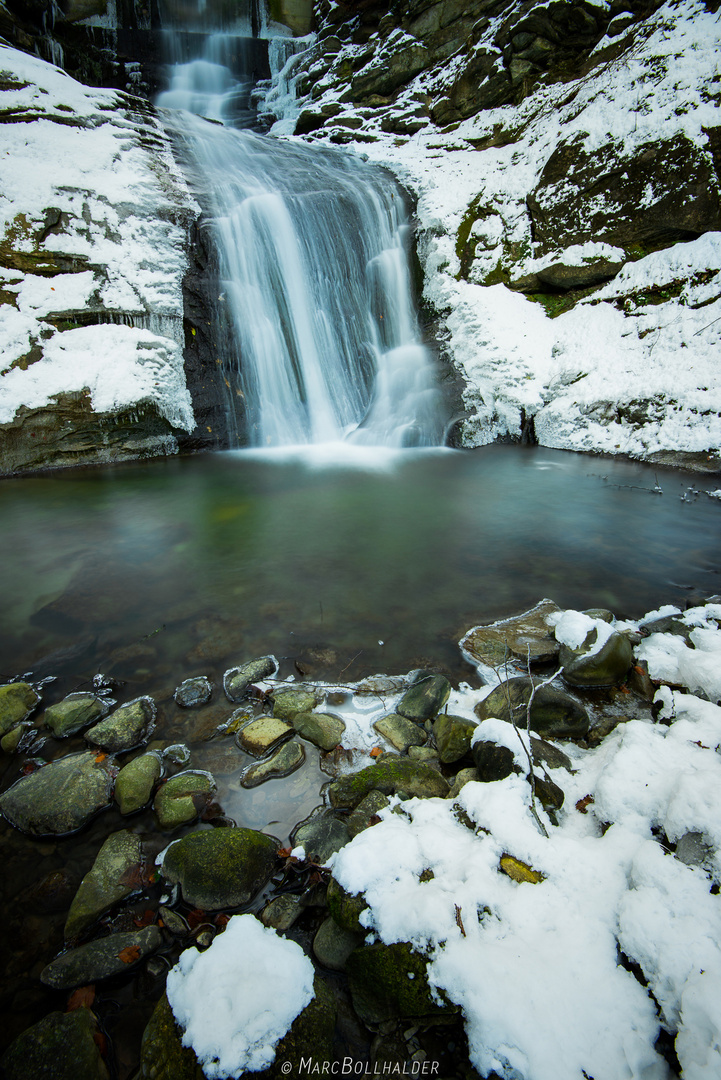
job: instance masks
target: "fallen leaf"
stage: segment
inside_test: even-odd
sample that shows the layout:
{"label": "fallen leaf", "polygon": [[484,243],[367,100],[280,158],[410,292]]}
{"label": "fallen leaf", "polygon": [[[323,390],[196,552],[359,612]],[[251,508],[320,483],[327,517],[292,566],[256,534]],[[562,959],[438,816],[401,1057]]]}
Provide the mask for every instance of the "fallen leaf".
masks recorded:
{"label": "fallen leaf", "polygon": [[208,921],[206,913],[202,910],[197,908],[190,911],[185,917],[189,927],[191,930]]}
{"label": "fallen leaf", "polygon": [[103,752],[99,752],[95,757],[95,763],[101,763],[106,759],[108,755]]}
{"label": "fallen leaf", "polygon": [[587,812],[587,808],[590,804],[594,803],[594,796],[590,794],[578,800],[575,805],[577,810],[581,813],[586,814]]}
{"label": "fallen leaf", "polygon": [[229,916],[223,913],[219,913],[215,918],[214,922],[219,931],[224,930],[230,920]]}
{"label": "fallen leaf", "polygon": [[134,917],[133,921],[135,926],[141,928],[152,924],[155,918],[155,912],[151,909],[147,909],[140,915]]}
{"label": "fallen leaf", "polygon": [[101,1031],[96,1031],[93,1035],[93,1039],[98,1047],[102,1057],[107,1056],[107,1040],[105,1035]]}
{"label": "fallen leaf", "polygon": [[118,954],[118,958],[125,964],[131,964],[137,962],[140,958],[141,951],[139,945],[129,946],[121,950]]}
{"label": "fallen leaf", "polygon": [[370,757],[376,758],[382,755],[383,751],[380,747],[374,747],[370,752]]}
{"label": "fallen leaf", "polygon": [[95,994],[95,990],[94,985],[80,987],[73,991],[68,999],[66,1008],[66,1012],[74,1011],[82,1007],[90,1008],[94,1002]]}
{"label": "fallen leaf", "polygon": [[280,847],[277,852],[278,857],[283,858],[288,858],[291,856],[292,848],[288,847]]}

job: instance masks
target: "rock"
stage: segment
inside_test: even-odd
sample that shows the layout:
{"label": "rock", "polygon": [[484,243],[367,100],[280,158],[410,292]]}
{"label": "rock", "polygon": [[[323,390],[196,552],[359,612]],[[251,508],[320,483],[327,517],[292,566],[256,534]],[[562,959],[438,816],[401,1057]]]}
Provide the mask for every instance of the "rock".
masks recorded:
{"label": "rock", "polygon": [[198,816],[199,810],[207,804],[208,798],[216,789],[216,785],[211,775],[207,773],[187,771],[180,773],[166,781],[157,791],[153,805],[161,830],[170,830],[192,821]]}
{"label": "rock", "polygon": [[335,1028],[337,1007],[334,993],[324,981],[316,975],[313,986],[314,997],[294,1021],[289,1031],[277,1044],[275,1060],[267,1070],[256,1075],[258,1080],[281,1080],[289,1075],[300,1076],[308,1062],[320,1063],[333,1061],[333,1037]]}
{"label": "rock", "polygon": [[324,696],[322,691],[305,687],[287,689],[274,692],[273,697],[273,716],[279,718],[291,721],[300,714],[310,712],[322,702]]}
{"label": "rock", "polygon": [[565,754],[559,748],[544,740],[538,739],[532,736],[530,741],[531,743],[531,755],[534,763],[539,762],[551,769],[562,768],[572,771],[572,763],[569,757]]}
{"label": "rock", "polygon": [[[531,729],[537,733],[550,738],[583,738],[589,730],[589,717],[585,708],[570,695],[549,685],[541,686],[534,680],[537,687],[531,710]],[[508,680],[494,688],[489,695],[475,706],[474,710],[480,721],[493,717],[511,722],[511,713],[509,707],[509,698],[518,726],[525,729],[526,723],[526,710],[531,692],[531,680],[525,676]]]}
{"label": "rock", "polygon": [[387,795],[402,792],[411,797],[446,797],[449,785],[445,779],[429,765],[409,759],[389,756],[356,773],[340,777],[329,785],[328,793],[331,805],[336,808],[354,808],[371,791],[376,789]]}
{"label": "rock", "polygon": [[17,750],[23,736],[28,729],[28,726],[24,724],[19,724],[4,735],[0,741],[0,747],[2,751],[8,754],[12,754]]}
{"label": "rock", "polygon": [[212,695],[213,685],[207,677],[202,676],[186,680],[174,691],[174,699],[178,705],[184,708],[198,707],[208,702]]}
{"label": "rock", "polygon": [[[498,781],[504,779],[516,770],[515,757],[512,751],[508,747],[486,740],[480,740],[474,744],[472,750],[478,780],[485,783]],[[521,745],[519,740],[519,750]]]}
{"label": "rock", "polygon": [[624,682],[633,663],[633,646],[624,634],[613,632],[597,652],[590,651],[596,640],[597,632],[594,628],[587,636],[582,646],[576,650],[562,644],[559,655],[560,662],[563,666],[563,679],[571,685],[586,686],[608,686],[617,685]]}
{"label": "rock", "polygon": [[431,746],[426,745],[424,746],[410,746],[408,750],[408,755],[412,760],[426,763],[440,767],[440,759],[437,749]]}
{"label": "rock", "polygon": [[346,930],[337,925],[332,917],[327,917],[319,928],[313,940],[313,953],[320,964],[335,971],[344,971],[346,962],[350,954],[363,943],[363,935]]}
{"label": "rock", "polygon": [[305,748],[294,740],[284,744],[269,757],[248,767],[241,776],[240,781],[241,786],[245,788],[253,788],[268,780],[286,776],[300,768],[305,760]]}
{"label": "rock", "polygon": [[246,906],[273,874],[279,844],[278,840],[252,829],[237,828],[233,829],[211,829],[191,833],[170,846],[166,853],[161,872],[164,878],[172,884],[179,883],[185,902],[206,911]]}
{"label": "rock", "polygon": [[445,714],[438,716],[433,726],[433,732],[442,764],[451,764],[461,759],[470,752],[472,736],[477,724],[464,718]]}
{"label": "rock", "polygon": [[105,840],[90,871],[84,877],[70,907],[65,927],[65,938],[70,939],[76,937],[89,926],[102,914],[114,905],[140,888],[141,843],[137,834],[123,830],[112,834]]}
{"label": "rock", "polygon": [[0,736],[3,736],[25,720],[36,707],[40,700],[40,696],[27,682],[17,682],[0,686]]}
{"label": "rock", "polygon": [[174,1016],[168,1002],[167,995],[163,993],[143,1034],[140,1051],[139,1079],[144,1080],[206,1080],[205,1075],[192,1049],[183,1047],[180,1033],[176,1025]]}
{"label": "rock", "polygon": [[77,880],[67,869],[63,869],[50,872],[23,893],[23,904],[32,912],[40,914],[51,914],[67,910],[77,889]]}
{"label": "rock", "polygon": [[296,922],[303,910],[303,905],[300,896],[295,894],[286,894],[275,897],[263,908],[258,917],[263,925],[279,931],[285,931],[291,928]]}
{"label": "rock", "polygon": [[404,692],[408,687],[409,681],[406,677],[400,676],[389,676],[381,674],[377,674],[363,679],[356,687],[356,693],[361,696],[370,695],[375,695],[392,694]]}
{"label": "rock", "polygon": [[240,747],[247,753],[257,757],[263,756],[275,747],[278,743],[292,735],[294,730],[291,724],[285,720],[274,717],[263,716],[242,727],[237,736],[237,740]]}
{"label": "rock", "polygon": [[426,960],[412,949],[409,943],[385,944],[378,942],[371,945],[363,945],[348,956],[346,963],[350,990],[355,1011],[364,1024],[378,1024],[389,1020],[438,1019],[458,1012],[458,1007],[439,1004],[433,998],[428,981]]}
{"label": "rock", "polygon": [[451,686],[448,680],[443,676],[424,672],[409,688],[396,706],[396,712],[410,720],[424,721],[437,715],[446,703],[450,695]]}
{"label": "rock", "polygon": [[157,710],[155,703],[150,696],[138,698],[123,705],[98,724],[85,733],[86,741],[114,753],[127,751],[146,742],[154,730]]}
{"label": "rock", "polygon": [[559,647],[548,621],[548,616],[561,610],[552,600],[544,599],[532,608],[518,616],[471,629],[460,642],[460,647],[472,661],[494,668],[503,664],[506,659],[514,659],[526,664],[530,653],[531,664],[550,662],[558,656]]}
{"label": "rock", "polygon": [[352,837],[345,823],[323,809],[321,812],[315,812],[297,825],[291,834],[292,846],[302,846],[305,852],[306,858],[320,865],[324,865],[332,855],[348,843]]}
{"label": "rock", "polygon": [[374,729],[391,743],[396,749],[402,753],[406,752],[410,747],[423,745],[428,740],[424,729],[412,721],[396,713],[385,716],[373,724]]}
{"label": "rock", "polygon": [[533,869],[525,863],[507,854],[501,857],[500,864],[501,871],[518,883],[540,883],[544,878],[543,874]]}
{"label": "rock", "polygon": [[278,665],[274,656],[265,656],[228,670],[223,675],[223,686],[225,694],[231,702],[236,703],[242,700],[250,686],[257,682],[275,675],[278,670]]}
{"label": "rock", "polygon": [[187,765],[191,757],[191,752],[188,746],[183,743],[177,743],[166,747],[162,752],[163,761],[168,761],[172,764],[181,767]]}
{"label": "rock", "polygon": [[551,814],[562,807],[565,798],[563,790],[560,787],[547,777],[542,777],[534,776],[535,793],[536,797],[541,803],[545,810]]}
{"label": "rock", "polygon": [[42,719],[57,738],[65,738],[75,733],[84,727],[106,716],[111,706],[102,699],[91,693],[74,693],[69,695],[62,701],[46,709]]}
{"label": "rock", "polygon": [[691,633],[694,627],[682,621],[681,616],[673,615],[663,617],[657,618],[650,621],[642,623],[642,628],[647,634],[660,633],[668,633],[683,637],[686,642],[689,643]]}
{"label": "rock", "polygon": [[9,822],[17,828],[33,835],[63,835],[77,831],[98,812],[111,803],[116,766],[113,758],[103,755],[100,761],[94,752],[84,752],[67,756],[51,763],[20,780],[0,796],[0,809]]}
{"label": "rock", "polygon": [[91,1080],[108,1080],[109,1075],[99,1048],[100,1034],[96,1017],[88,1008],[80,1008],[70,1012],[52,1012],[23,1032],[12,1042],[2,1058],[5,1080]]}
{"label": "rock", "polygon": [[141,755],[131,761],[120,770],[115,785],[115,799],[122,815],[131,814],[145,806],[149,802],[154,788],[161,775],[161,762],[155,753]]}
{"label": "rock", "polygon": [[701,832],[694,831],[685,833],[677,842],[675,852],[676,858],[689,866],[701,866],[712,858],[714,851],[713,845],[709,844]]}
{"label": "rock", "polygon": [[460,770],[456,775],[452,786],[447,797],[450,799],[455,799],[467,782],[479,781],[480,777],[476,768],[466,768]]}
{"label": "rock", "polygon": [[327,892],[327,902],[330,914],[338,926],[347,931],[358,934],[367,934],[367,929],[360,921],[360,916],[368,906],[362,894],[349,894],[332,876],[329,881]]}
{"label": "rock", "polygon": [[41,983],[53,989],[67,989],[88,984],[126,972],[134,967],[146,956],[160,947],[163,939],[159,928],[153,924],[139,931],[119,933],[95,940],[63,954],[46,966],[40,974]]}
{"label": "rock", "polygon": [[349,815],[347,819],[347,828],[351,838],[378,822],[378,813],[390,804],[386,795],[379,791],[371,790]]}
{"label": "rock", "polygon": [[292,723],[297,733],[324,751],[330,751],[341,742],[346,726],[343,720],[328,714],[305,712],[292,717]]}

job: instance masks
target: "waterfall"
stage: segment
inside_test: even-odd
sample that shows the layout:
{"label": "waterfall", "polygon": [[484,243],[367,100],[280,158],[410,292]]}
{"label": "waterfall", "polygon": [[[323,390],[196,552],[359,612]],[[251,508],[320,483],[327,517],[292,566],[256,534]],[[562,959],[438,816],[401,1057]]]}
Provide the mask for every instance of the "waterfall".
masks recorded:
{"label": "waterfall", "polygon": [[237,70],[237,34],[232,34],[236,70],[223,63],[229,33],[215,33],[204,41],[204,55],[173,67],[170,89],[159,97],[158,106],[179,110],[171,122],[192,158],[219,262],[216,345],[239,417],[238,440],[259,447],[347,441],[378,446],[438,446],[443,434],[431,359],[420,338],[412,297],[408,252],[410,227],[401,190],[390,175],[352,155],[250,132],[248,83]]}

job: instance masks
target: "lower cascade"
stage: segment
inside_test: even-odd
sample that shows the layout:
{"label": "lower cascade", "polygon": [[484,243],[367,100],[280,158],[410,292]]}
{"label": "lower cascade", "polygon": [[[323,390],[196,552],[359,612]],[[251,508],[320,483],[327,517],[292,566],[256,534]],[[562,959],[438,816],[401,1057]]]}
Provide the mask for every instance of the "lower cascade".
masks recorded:
{"label": "lower cascade", "polygon": [[237,420],[230,418],[239,442],[259,447],[331,442],[343,439],[366,445],[395,447],[439,445],[443,437],[443,424],[431,357],[421,340],[412,296],[408,252],[410,227],[401,190],[393,178],[380,169],[341,152],[289,144],[277,138],[228,127],[238,80],[224,67],[204,60],[175,67],[170,90],[159,97],[159,106],[180,107],[172,122],[192,157],[211,219],[220,277],[217,301],[218,347]]}

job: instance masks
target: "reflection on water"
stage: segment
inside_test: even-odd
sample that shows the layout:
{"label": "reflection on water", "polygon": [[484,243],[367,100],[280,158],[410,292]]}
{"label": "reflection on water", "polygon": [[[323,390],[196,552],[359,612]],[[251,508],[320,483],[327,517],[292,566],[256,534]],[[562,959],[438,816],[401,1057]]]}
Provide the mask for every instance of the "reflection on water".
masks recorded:
{"label": "reflection on water", "polygon": [[707,595],[718,591],[719,502],[686,489],[715,487],[687,474],[543,449],[500,446],[472,452],[424,451],[399,453],[311,450],[306,455],[233,453],[4,481],[1,489],[0,581],[6,616],[0,639],[0,673],[14,676],[56,649],[84,649],[78,671],[92,673],[111,664],[125,677],[179,679],[224,661],[232,664],[269,651],[310,673],[349,680],[377,670],[404,671],[424,658],[462,674],[455,642],[471,624],[516,612],[548,595],[563,606],[606,606],[620,615],[636,616],[663,602],[683,602],[691,589]]}

